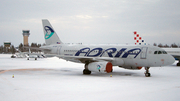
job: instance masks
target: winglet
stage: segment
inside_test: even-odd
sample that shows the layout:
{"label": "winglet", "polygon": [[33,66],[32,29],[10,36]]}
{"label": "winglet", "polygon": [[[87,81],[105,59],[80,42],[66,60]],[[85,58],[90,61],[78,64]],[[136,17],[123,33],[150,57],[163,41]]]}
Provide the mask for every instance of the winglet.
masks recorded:
{"label": "winglet", "polygon": [[140,38],[140,36],[135,30],[134,35],[135,45],[146,45],[146,43],[142,38],[141,36]]}

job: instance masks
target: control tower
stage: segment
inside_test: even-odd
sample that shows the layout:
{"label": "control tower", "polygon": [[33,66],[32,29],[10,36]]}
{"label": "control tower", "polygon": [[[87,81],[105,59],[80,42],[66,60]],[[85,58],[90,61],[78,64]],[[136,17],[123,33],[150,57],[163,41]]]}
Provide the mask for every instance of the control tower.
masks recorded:
{"label": "control tower", "polygon": [[23,30],[23,41],[24,39],[23,43],[24,41],[24,46],[28,46],[28,38],[30,34],[30,32],[29,34],[30,30]]}

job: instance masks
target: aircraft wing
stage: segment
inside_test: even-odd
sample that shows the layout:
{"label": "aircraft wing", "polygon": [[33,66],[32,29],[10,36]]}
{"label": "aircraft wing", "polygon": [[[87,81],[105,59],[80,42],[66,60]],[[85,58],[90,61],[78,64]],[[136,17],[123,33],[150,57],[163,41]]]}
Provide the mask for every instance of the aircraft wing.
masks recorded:
{"label": "aircraft wing", "polygon": [[82,63],[90,62],[94,62],[105,61],[109,61],[110,62],[114,60],[113,58],[105,57],[91,57],[77,56],[70,56],[58,55],[57,57],[64,59],[68,61],[72,61],[76,62],[74,61]]}

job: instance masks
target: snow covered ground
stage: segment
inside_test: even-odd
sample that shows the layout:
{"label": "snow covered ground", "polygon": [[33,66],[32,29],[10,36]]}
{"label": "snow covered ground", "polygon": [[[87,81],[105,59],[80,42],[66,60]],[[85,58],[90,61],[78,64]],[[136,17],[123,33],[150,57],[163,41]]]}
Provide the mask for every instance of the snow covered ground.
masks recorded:
{"label": "snow covered ground", "polygon": [[[10,58],[11,55],[0,54],[0,101],[179,101],[180,97],[180,67],[176,67],[174,62],[172,66],[150,68],[151,77],[144,77],[144,69],[138,70],[130,70],[122,69],[118,67],[113,67],[113,73],[109,73],[103,74],[94,72],[90,75],[83,75],[82,72],[84,68],[84,65],[65,61],[57,58],[50,58],[38,59],[36,62],[34,59],[30,59],[29,61],[24,58]],[[14,79],[12,77],[14,73]],[[112,75],[112,77],[109,76]]]}

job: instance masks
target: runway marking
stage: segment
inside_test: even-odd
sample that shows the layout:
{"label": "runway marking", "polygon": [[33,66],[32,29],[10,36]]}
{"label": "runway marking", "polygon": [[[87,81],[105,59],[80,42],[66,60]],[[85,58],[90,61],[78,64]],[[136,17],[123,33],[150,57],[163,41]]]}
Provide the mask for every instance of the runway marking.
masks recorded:
{"label": "runway marking", "polygon": [[3,74],[5,70],[0,70],[0,75],[2,72]]}
{"label": "runway marking", "polygon": [[33,68],[31,69],[17,69],[5,70],[0,70],[0,74],[2,74],[6,72],[13,71],[27,71],[28,70],[37,71],[50,70],[52,69],[45,69],[37,68]]}

